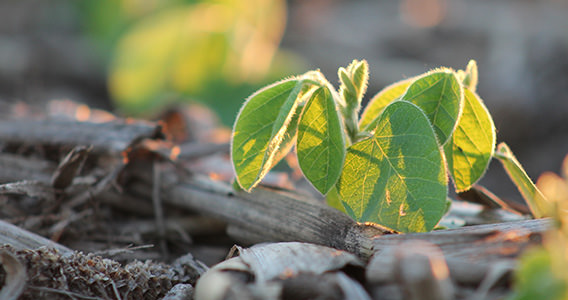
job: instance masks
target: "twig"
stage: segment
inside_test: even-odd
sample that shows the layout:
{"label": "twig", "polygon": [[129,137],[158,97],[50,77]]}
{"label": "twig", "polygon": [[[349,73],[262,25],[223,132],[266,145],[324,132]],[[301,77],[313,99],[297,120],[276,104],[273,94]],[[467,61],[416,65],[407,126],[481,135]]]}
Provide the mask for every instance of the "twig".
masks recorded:
{"label": "twig", "polygon": [[72,251],[64,246],[60,244],[56,243],[38,235],[13,225],[0,220],[0,244],[8,244],[12,246],[17,249],[35,249],[43,246],[55,248],[62,253],[69,253]]}
{"label": "twig", "polygon": [[124,164],[121,163],[113,169],[109,174],[100,180],[97,184],[72,198],[66,205],[71,209],[84,204],[90,199],[91,199],[105,191],[112,186],[113,182],[124,168]]}
{"label": "twig", "polygon": [[61,290],[47,287],[41,287],[28,285],[27,287],[33,289],[46,292],[50,292],[53,293],[66,295],[72,298],[76,297],[77,298],[91,300],[105,300],[102,298],[98,297],[94,297],[82,295],[77,293],[65,290]]}
{"label": "twig", "polygon": [[164,221],[164,217],[160,195],[161,177],[160,166],[158,161],[154,161],[153,166],[153,174],[152,197],[152,201],[154,208],[154,213],[158,232],[160,241],[160,247],[163,254],[165,258],[169,252],[167,246],[165,238],[166,232]]}
{"label": "twig", "polygon": [[61,162],[56,170],[53,174],[51,181],[51,184],[54,188],[62,190],[69,186],[73,181],[73,180],[82,167],[92,147],[78,146],[74,147]]}
{"label": "twig", "polygon": [[[252,193],[236,192],[226,183],[220,182],[197,176],[182,176],[178,177],[172,172],[162,172],[162,202],[197,211],[220,219],[239,228],[251,231],[271,241],[297,241],[310,242],[329,246],[348,251],[367,259],[372,253],[372,246],[371,237],[390,232],[382,228],[369,224],[358,224],[346,215],[314,199],[303,197],[294,198],[288,194],[282,194],[259,188]],[[148,184],[139,184],[137,193],[144,194]],[[135,175],[145,177],[142,173],[137,171]]]}

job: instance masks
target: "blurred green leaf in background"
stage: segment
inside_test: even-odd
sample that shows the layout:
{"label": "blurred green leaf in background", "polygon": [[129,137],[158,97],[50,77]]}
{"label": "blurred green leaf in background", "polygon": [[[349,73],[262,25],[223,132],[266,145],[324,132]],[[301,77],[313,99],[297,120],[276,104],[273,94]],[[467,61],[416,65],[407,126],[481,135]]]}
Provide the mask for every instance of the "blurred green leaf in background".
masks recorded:
{"label": "blurred green leaf in background", "polygon": [[101,51],[110,51],[108,58],[108,88],[117,108],[127,115],[149,115],[171,103],[199,100],[216,110],[226,124],[231,124],[242,102],[250,93],[276,78],[295,72],[303,67],[299,59],[278,49],[285,28],[286,14],[285,0],[211,0],[205,1],[173,0],[162,1],[122,0],[102,0],[82,3],[87,32],[98,41]]}

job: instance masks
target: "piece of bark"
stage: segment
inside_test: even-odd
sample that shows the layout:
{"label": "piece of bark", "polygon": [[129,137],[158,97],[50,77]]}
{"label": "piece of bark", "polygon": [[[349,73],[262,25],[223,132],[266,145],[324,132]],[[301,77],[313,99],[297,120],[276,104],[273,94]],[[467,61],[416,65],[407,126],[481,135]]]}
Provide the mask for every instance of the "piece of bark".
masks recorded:
{"label": "piece of bark", "polygon": [[38,198],[49,202],[54,201],[55,197],[55,190],[49,185],[45,183],[38,181],[18,181],[20,182],[8,183],[0,185],[0,194],[7,194],[24,195],[30,197]]}
{"label": "piece of bark", "polygon": [[26,269],[24,265],[11,253],[4,250],[0,250],[0,267],[4,269],[5,277],[3,281],[3,285],[0,291],[0,299],[7,300],[15,300],[19,298],[23,291],[25,286],[26,280]]}
{"label": "piece of bark", "polygon": [[77,146],[72,149],[60,163],[57,169],[53,174],[51,181],[51,185],[56,189],[62,190],[68,187],[73,181],[73,180],[80,170],[88,155],[90,148],[83,146]]}
{"label": "piece of bark", "polygon": [[323,274],[323,273],[344,268],[349,265],[362,268],[365,264],[356,257],[350,253],[323,246],[308,243],[290,242],[285,242],[281,243],[261,244],[248,248],[243,248],[237,247],[239,253],[239,257],[249,268],[250,272],[254,274],[255,281],[260,283],[282,277],[294,277],[301,273]]}
{"label": "piece of bark", "polygon": [[195,300],[216,300],[253,295],[258,299],[345,299],[370,300],[369,296],[360,283],[345,275],[341,270],[348,267],[360,268],[364,266],[360,260],[350,253],[323,246],[306,243],[289,242],[257,245],[247,249],[239,248],[239,256],[225,261],[213,267],[199,279],[195,289]]}
{"label": "piece of bark", "polygon": [[232,187],[224,183],[196,176],[183,181],[177,181],[177,179],[163,180],[162,193],[164,202],[193,210],[219,218],[225,222],[245,228],[276,241],[290,241],[309,242],[348,251],[366,259],[372,254],[371,237],[391,232],[383,228],[370,224],[359,224],[343,213],[313,199],[304,198],[302,200],[261,188],[257,189],[251,193],[234,191]]}
{"label": "piece of bark", "polygon": [[116,121],[104,123],[95,123],[66,120],[57,120],[53,119],[41,120],[18,119],[16,120],[0,120],[0,141],[7,143],[54,145],[93,145],[93,152],[118,155],[131,145],[144,138],[156,138],[160,137],[161,127],[155,123],[139,121],[134,122],[126,121]]}
{"label": "piece of bark", "polygon": [[445,257],[449,259],[461,259],[471,262],[485,262],[490,263],[493,259],[512,258],[517,256],[525,247],[531,243],[540,243],[540,235],[551,228],[551,220],[547,219],[538,219],[536,220],[530,220],[472,226],[455,229],[443,230],[426,233],[413,233],[401,235],[386,235],[374,239],[374,249],[379,252],[394,245],[398,245],[402,242],[415,239],[428,241],[439,246],[443,252]]}
{"label": "piece of bark", "polygon": [[[247,238],[247,242],[278,241],[300,241],[324,245],[351,252],[366,260],[372,253],[408,240],[417,239],[427,240],[438,245],[449,259],[454,258],[472,261],[506,257],[516,257],[524,248],[536,232],[537,235],[549,229],[549,220],[533,220],[465,227],[458,229],[401,235],[389,234],[387,230],[371,224],[363,224],[355,222],[346,215],[314,199],[286,193],[279,193],[260,187],[249,193],[235,190],[227,184],[196,175],[183,177],[172,172],[164,172],[162,190],[164,202],[218,218],[228,223],[231,228],[242,236],[247,230],[251,233]],[[149,195],[147,179],[146,183],[141,182],[136,185],[137,193]],[[138,170],[136,174],[138,178],[144,180],[145,175]]]}
{"label": "piece of bark", "polygon": [[508,279],[502,283],[506,284],[510,283],[510,272],[513,268],[518,257],[527,246],[534,243],[540,243],[540,236],[551,227],[551,221],[547,219],[540,219],[465,227],[457,229],[411,234],[383,236],[375,239],[374,243],[376,252],[370,260],[366,270],[366,275],[368,282],[376,284],[387,284],[392,282],[399,260],[397,256],[401,248],[410,241],[415,242],[425,241],[438,246],[442,251],[451,277],[454,282],[464,285],[477,286],[488,279],[487,277],[506,266],[509,273],[505,272],[499,275]]}
{"label": "piece of bark", "polygon": [[46,247],[58,249],[57,250],[62,253],[69,253],[72,251],[64,246],[60,244],[54,242],[43,237],[13,225],[0,220],[0,245],[6,244],[10,245],[16,249],[20,250],[25,249],[36,249],[40,247]]}

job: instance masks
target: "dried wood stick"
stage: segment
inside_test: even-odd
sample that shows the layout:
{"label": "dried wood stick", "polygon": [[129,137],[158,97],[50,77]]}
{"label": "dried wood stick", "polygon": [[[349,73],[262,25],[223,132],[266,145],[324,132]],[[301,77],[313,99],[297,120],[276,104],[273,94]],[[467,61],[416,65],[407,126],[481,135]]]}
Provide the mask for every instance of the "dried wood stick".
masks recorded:
{"label": "dried wood stick", "polygon": [[425,240],[439,246],[442,250],[446,259],[453,259],[462,260],[468,262],[482,262],[489,263],[493,260],[516,257],[529,243],[540,243],[539,235],[543,233],[551,228],[551,220],[547,219],[537,219],[502,223],[471,226],[454,229],[435,231],[428,233],[414,233],[402,235],[389,235],[374,239],[374,247],[376,251],[381,251],[390,247],[398,245],[407,240]]}
{"label": "dried wood stick", "polygon": [[51,181],[51,183],[54,188],[63,190],[70,185],[75,177],[82,167],[87,158],[90,151],[89,147],[81,146],[74,147],[60,163],[58,167],[53,174]]}
{"label": "dried wood stick", "polygon": [[42,120],[0,120],[0,141],[14,143],[61,145],[92,145],[94,153],[118,154],[134,143],[143,138],[155,138],[159,136],[161,127],[155,123],[145,122],[140,121],[134,122],[119,122],[95,123],[64,120],[56,120],[52,119]]}
{"label": "dried wood stick", "polygon": [[[333,247],[351,252],[363,258],[367,258],[372,254],[371,241],[372,236],[384,234],[389,231],[377,226],[362,224],[358,224],[346,215],[334,209],[314,200],[296,198],[260,188],[251,193],[241,192],[235,192],[228,184],[196,176],[180,182],[170,173],[164,172],[162,180],[162,197],[164,202],[216,217],[226,222],[251,231],[262,237],[274,241],[294,241],[309,242]],[[148,185],[140,184],[139,189]]]}
{"label": "dried wood stick", "polygon": [[0,245],[4,244],[8,244],[17,249],[35,249],[40,247],[45,246],[56,249],[62,253],[70,253],[72,250],[60,244],[54,242],[43,237],[8,223],[0,220]]}
{"label": "dried wood stick", "polygon": [[[505,257],[517,256],[529,242],[533,234],[538,234],[548,230],[550,220],[532,220],[465,227],[458,229],[413,234],[397,235],[383,235],[389,231],[377,226],[357,223],[344,214],[313,199],[275,192],[264,188],[257,188],[252,193],[236,192],[228,184],[195,175],[188,178],[178,178],[170,171],[162,180],[163,201],[167,203],[216,217],[228,223],[231,227],[232,231],[249,242],[276,241],[304,241],[329,246],[354,253],[367,260],[372,253],[408,240],[423,239],[438,245],[449,259],[457,259],[464,258],[468,261],[498,259]],[[142,189],[149,184],[138,184],[137,188]],[[247,236],[246,231],[251,231]]]}

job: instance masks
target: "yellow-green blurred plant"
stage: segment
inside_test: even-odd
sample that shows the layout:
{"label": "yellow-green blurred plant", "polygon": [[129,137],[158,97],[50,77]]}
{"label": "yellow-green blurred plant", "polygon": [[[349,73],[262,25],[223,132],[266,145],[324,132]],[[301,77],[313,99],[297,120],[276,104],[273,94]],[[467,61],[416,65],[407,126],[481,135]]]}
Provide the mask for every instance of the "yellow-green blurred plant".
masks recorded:
{"label": "yellow-green blurred plant", "polygon": [[[285,0],[230,0],[184,1],[180,0],[154,1],[128,0],[116,1],[102,0],[91,13],[94,20],[89,22],[91,33],[115,47],[110,60],[108,81],[110,94],[119,108],[130,114],[145,113],[168,102],[187,98],[205,100],[210,104],[228,110],[232,116],[241,98],[275,76],[281,76],[282,72],[270,76],[271,66],[278,53],[278,47],[285,27],[286,9]],[[104,12],[108,12],[106,24],[97,18],[103,18]],[[288,73],[292,68],[283,71]]]}
{"label": "yellow-green blurred plant", "polygon": [[568,155],[562,164],[562,177],[550,172],[543,173],[537,181],[536,185],[546,199],[540,202],[546,205],[546,214],[552,216],[554,223],[553,229],[546,233],[544,237],[543,246],[530,250],[522,257],[520,267],[516,274],[515,293],[510,299],[518,300],[531,299],[564,300],[568,299]]}

